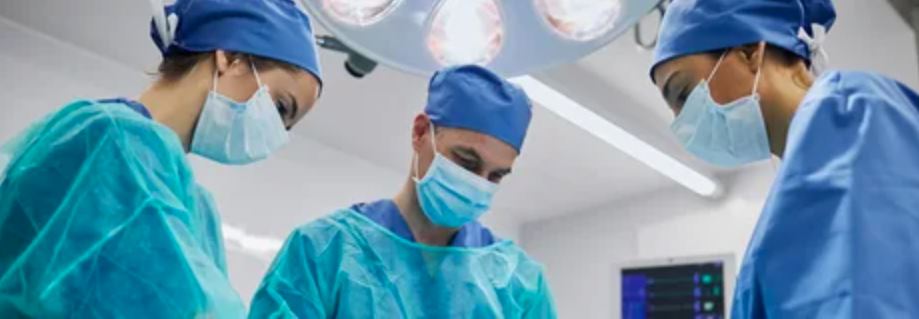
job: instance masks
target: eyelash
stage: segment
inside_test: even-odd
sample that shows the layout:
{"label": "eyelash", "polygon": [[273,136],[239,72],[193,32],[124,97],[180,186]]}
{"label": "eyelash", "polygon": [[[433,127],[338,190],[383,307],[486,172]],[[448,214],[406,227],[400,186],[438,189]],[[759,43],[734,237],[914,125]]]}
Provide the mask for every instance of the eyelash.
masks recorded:
{"label": "eyelash", "polygon": [[680,104],[683,104],[688,98],[688,93],[685,91],[681,91],[678,96],[677,99]]}
{"label": "eyelash", "polygon": [[682,91],[676,98],[677,106],[681,107],[682,109],[683,104],[685,104],[687,99],[689,99],[689,94],[686,93],[686,91]]}
{"label": "eyelash", "polygon": [[460,158],[461,165],[465,168],[470,171],[475,172],[478,170],[478,164],[471,160]]}
{"label": "eyelash", "polygon": [[278,111],[282,118],[286,118],[288,114],[289,110],[289,109],[286,104],[282,103],[278,103],[277,107]]}

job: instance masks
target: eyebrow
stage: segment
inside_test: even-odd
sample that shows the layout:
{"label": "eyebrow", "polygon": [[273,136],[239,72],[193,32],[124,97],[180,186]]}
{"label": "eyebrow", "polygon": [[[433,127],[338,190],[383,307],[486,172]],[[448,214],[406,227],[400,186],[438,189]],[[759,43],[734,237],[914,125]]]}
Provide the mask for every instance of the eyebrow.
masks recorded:
{"label": "eyebrow", "polygon": [[[456,156],[461,158],[465,160],[475,161],[477,165],[482,165],[484,161],[476,150],[472,148],[461,146],[456,146],[451,150]],[[503,177],[504,176],[511,174],[512,170],[511,168],[503,168],[489,173],[489,175],[493,174],[497,174]]]}
{"label": "eyebrow", "polygon": [[463,146],[457,146],[453,148],[452,147],[451,152],[457,156],[465,160],[469,160],[477,162],[480,165],[483,161],[478,153],[475,149]]}

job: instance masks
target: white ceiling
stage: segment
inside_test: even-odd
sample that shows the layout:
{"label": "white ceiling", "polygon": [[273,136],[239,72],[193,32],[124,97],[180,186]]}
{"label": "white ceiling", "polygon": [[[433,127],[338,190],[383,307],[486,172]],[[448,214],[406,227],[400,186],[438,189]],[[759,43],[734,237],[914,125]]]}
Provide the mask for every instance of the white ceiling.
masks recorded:
{"label": "white ceiling", "polygon": [[[412,118],[424,105],[427,80],[382,67],[365,79],[351,79],[342,69],[343,57],[323,51],[322,59],[327,87],[319,106],[295,131],[299,145],[284,151],[280,159],[255,170],[269,186],[276,179],[317,179],[317,171],[354,172],[353,163],[333,160],[318,169],[299,170],[293,177],[279,162],[317,166],[315,147],[320,147],[388,170],[389,180],[385,182],[371,178],[340,179],[343,188],[278,190],[278,194],[311,198],[310,193],[318,193],[323,198],[339,198],[328,194],[346,192],[356,184],[385,186],[367,199],[392,195],[406,174],[410,158],[409,129]],[[519,221],[528,221],[591,208],[622,198],[675,185],[672,181],[542,109],[537,108],[528,140],[515,172],[503,187],[496,210]],[[159,55],[148,36],[149,6],[146,0],[68,0],[12,1],[0,1],[0,15],[26,27],[78,46],[134,72],[133,81],[123,81],[123,77],[97,72],[85,74],[107,88],[128,96],[136,95],[143,87],[142,72],[154,71]],[[641,138],[708,174],[723,174],[684,155],[667,131],[670,116],[647,77],[650,54],[635,47],[628,35],[579,62],[536,74],[541,79]],[[840,23],[831,35],[829,46],[834,65],[876,70],[892,75],[915,87],[919,82],[912,33],[884,0],[836,0],[840,13]],[[241,222],[256,228],[274,228],[260,225],[264,220],[247,218]],[[240,178],[240,189],[252,189],[251,180]],[[244,170],[226,170],[226,174],[246,175]],[[342,201],[328,207],[342,207],[350,202]],[[283,215],[301,215],[297,212],[278,212]],[[6,41],[0,41],[4,47],[11,44]],[[350,199],[356,196],[338,196]]]}

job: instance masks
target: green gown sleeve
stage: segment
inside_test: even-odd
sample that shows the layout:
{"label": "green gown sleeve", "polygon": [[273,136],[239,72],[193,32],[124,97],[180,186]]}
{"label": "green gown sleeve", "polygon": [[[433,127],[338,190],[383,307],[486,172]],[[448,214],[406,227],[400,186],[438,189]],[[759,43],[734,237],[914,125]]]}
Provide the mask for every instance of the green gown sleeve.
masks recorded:
{"label": "green gown sleeve", "polygon": [[532,319],[557,318],[557,314],[554,302],[554,299],[552,295],[548,284],[544,275],[540,273],[539,286],[538,292],[534,296],[535,299],[533,305],[523,314],[523,318]]}
{"label": "green gown sleeve", "polygon": [[8,150],[9,165],[0,181],[0,311],[1,317],[74,318],[236,318],[244,316],[244,308],[227,277],[215,214],[210,203],[194,182],[182,148],[173,132],[120,104],[98,104],[84,101],[68,105],[32,128]]}
{"label": "green gown sleeve", "polygon": [[312,246],[309,241],[309,237],[301,234],[299,230],[292,233],[270,267],[252,301],[250,308],[249,318],[328,318],[323,299],[323,291],[320,287],[319,271],[316,266]]}

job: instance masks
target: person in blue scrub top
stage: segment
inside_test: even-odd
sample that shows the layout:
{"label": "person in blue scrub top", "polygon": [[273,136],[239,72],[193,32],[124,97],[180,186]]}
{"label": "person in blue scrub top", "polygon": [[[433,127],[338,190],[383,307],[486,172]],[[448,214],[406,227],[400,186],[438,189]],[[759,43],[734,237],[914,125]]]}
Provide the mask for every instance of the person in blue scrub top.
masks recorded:
{"label": "person in blue scrub top", "polygon": [[161,13],[169,17],[154,25],[153,38],[163,54],[159,77],[137,100],[121,98],[76,101],[47,116],[2,149],[8,164],[0,175],[0,318],[241,318],[246,316],[244,304],[229,282],[218,214],[207,192],[197,184],[186,157],[188,151],[221,163],[246,164],[263,159],[288,141],[287,131],[316,103],[321,77],[309,19],[289,0],[179,0]]}
{"label": "person in blue scrub top", "polygon": [[408,180],[395,198],[354,205],[294,230],[277,256],[252,301],[250,318],[555,318],[555,309],[542,267],[511,241],[501,239],[476,220],[489,210],[499,183],[507,176],[520,152],[531,117],[531,102],[522,90],[482,67],[474,66],[456,66],[436,72],[430,82],[426,109],[414,119],[411,144],[414,153]]}
{"label": "person in blue scrub top", "polygon": [[671,128],[689,152],[711,163],[731,167],[768,159],[772,154],[782,159],[777,177],[742,264],[733,304],[733,318],[919,318],[919,254],[912,253],[919,244],[919,98],[914,90],[881,74],[853,71],[818,72],[827,64],[820,42],[835,20],[835,11],[830,0],[674,0],[663,21],[651,71],[653,79],[677,117]]}

